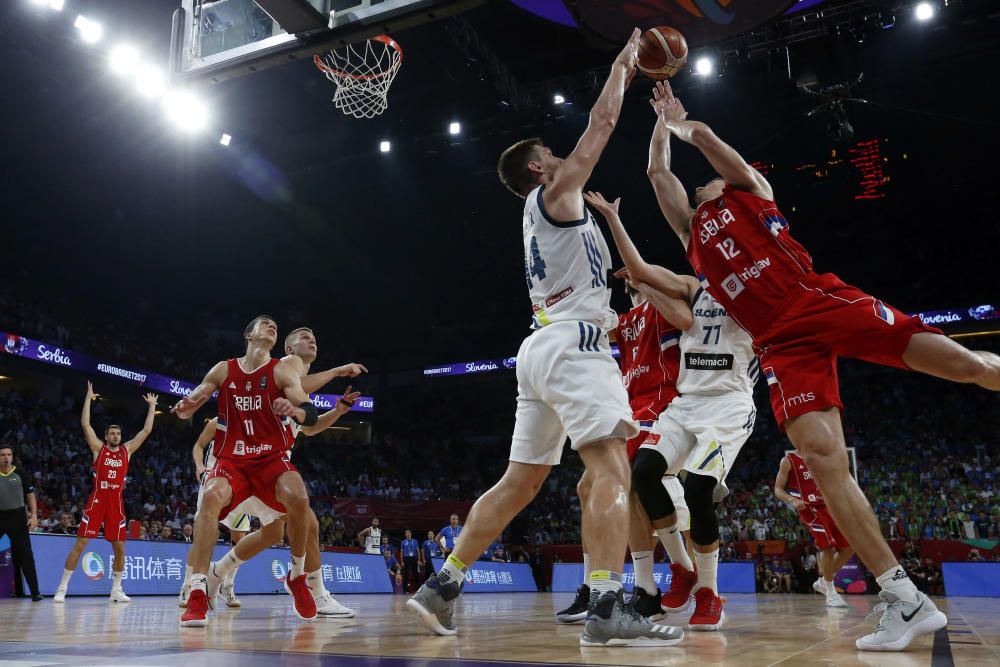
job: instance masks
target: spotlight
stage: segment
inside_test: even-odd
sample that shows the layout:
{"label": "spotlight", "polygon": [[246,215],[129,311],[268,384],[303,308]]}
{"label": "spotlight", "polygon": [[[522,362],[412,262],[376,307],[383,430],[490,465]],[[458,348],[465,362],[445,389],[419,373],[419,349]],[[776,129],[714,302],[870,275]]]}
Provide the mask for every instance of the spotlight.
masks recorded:
{"label": "spotlight", "polygon": [[379,145],[380,152],[384,153],[388,153],[391,149],[391,145],[390,141],[382,140]]}
{"label": "spotlight", "polygon": [[93,44],[99,41],[103,34],[103,27],[99,24],[86,18],[82,15],[78,15],[73,26],[79,30],[82,38],[85,42]]}
{"label": "spotlight", "polygon": [[137,91],[146,98],[155,98],[159,97],[165,93],[167,86],[166,78],[162,72],[152,67],[146,67],[136,73],[135,79]]}
{"label": "spotlight", "polygon": [[915,8],[915,15],[918,20],[923,21],[928,21],[934,16],[935,10],[933,5],[929,2],[919,2]]}
{"label": "spotlight", "polygon": [[713,73],[715,68],[714,62],[711,58],[704,56],[697,58],[695,65],[695,72],[701,76],[707,76]]}
{"label": "spotlight", "polygon": [[448,130],[450,135],[458,135],[461,131],[461,127],[459,122],[450,122]]}
{"label": "spotlight", "polygon": [[112,50],[109,55],[109,60],[112,71],[116,74],[124,76],[133,73],[139,67],[139,56],[137,51],[133,47],[126,45],[121,45]]}
{"label": "spotlight", "polygon": [[64,0],[48,0],[48,5],[50,9],[57,11],[61,11],[64,6]]}
{"label": "spotlight", "polygon": [[183,131],[196,131],[204,128],[207,123],[208,117],[207,110],[204,105],[192,95],[185,91],[176,90],[171,92],[164,98],[163,107],[168,118]]}
{"label": "spotlight", "polygon": [[221,137],[219,143],[223,146],[229,146],[231,142],[231,135],[223,133]]}
{"label": "spotlight", "polygon": [[555,94],[553,100],[554,104],[559,105],[561,105],[565,103],[565,98],[563,95],[559,94]]}

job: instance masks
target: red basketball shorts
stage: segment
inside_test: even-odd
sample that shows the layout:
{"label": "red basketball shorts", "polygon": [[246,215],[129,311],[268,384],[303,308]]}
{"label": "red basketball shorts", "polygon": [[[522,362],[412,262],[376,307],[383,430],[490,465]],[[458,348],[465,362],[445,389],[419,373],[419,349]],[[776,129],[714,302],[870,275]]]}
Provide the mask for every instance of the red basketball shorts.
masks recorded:
{"label": "red basketball shorts", "polygon": [[284,514],[287,509],[276,499],[276,484],[280,476],[286,472],[297,472],[296,468],[284,454],[283,455],[247,460],[219,459],[205,481],[221,476],[227,480],[232,490],[232,498],[229,504],[220,511],[219,520],[223,519],[235,508],[250,497],[254,497],[276,511]]}
{"label": "red basketball shorts", "polygon": [[106,492],[102,493],[94,491],[90,496],[83,512],[77,535],[78,537],[97,538],[103,524],[105,539],[111,542],[122,541],[126,539],[126,520],[123,503],[123,497],[121,492],[110,493]]}
{"label": "red basketball shorts", "polygon": [[808,529],[813,538],[818,549],[826,549],[830,548],[843,549],[851,546],[846,538],[841,532],[825,506],[812,507],[807,505],[807,508],[799,512],[800,520]]}
{"label": "red basketball shorts", "polygon": [[[651,436],[650,430],[655,423],[654,421],[639,421],[638,423],[641,430],[638,435],[626,441],[628,458],[629,462],[634,461],[639,449]],[[652,437],[657,438],[654,434]]]}
{"label": "red basketball shorts", "polygon": [[836,407],[843,410],[838,388],[837,357],[855,358],[887,366],[906,368],[902,358],[913,334],[923,332],[942,333],[937,329],[926,325],[917,317],[911,317],[854,287],[845,284],[832,274],[809,275],[797,284],[798,295],[790,299],[784,313],[753,341],[762,370],[769,385],[772,408],[781,429],[792,418],[810,412]]}

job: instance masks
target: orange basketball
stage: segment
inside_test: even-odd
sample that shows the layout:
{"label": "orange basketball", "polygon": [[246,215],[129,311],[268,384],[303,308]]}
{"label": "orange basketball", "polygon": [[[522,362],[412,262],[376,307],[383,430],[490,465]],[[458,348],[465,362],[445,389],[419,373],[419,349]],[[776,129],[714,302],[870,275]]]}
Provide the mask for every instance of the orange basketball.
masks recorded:
{"label": "orange basketball", "polygon": [[688,55],[688,48],[684,36],[677,30],[668,26],[660,26],[648,30],[641,36],[638,49],[638,69],[646,76],[656,80],[662,80],[672,77],[685,65]]}

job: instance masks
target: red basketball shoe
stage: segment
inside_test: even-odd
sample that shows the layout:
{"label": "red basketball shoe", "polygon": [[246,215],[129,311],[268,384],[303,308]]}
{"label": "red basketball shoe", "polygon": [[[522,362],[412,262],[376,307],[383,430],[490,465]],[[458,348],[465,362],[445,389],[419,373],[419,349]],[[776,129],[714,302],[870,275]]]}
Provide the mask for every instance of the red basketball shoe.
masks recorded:
{"label": "red basketball shoe", "polygon": [[694,631],[718,631],[724,623],[725,617],[722,599],[709,588],[701,588],[694,594],[696,605],[695,610],[689,621],[688,628]]}
{"label": "red basketball shoe", "polygon": [[309,620],[317,617],[317,607],[311,591],[306,582],[307,575],[304,573],[294,578],[289,577],[286,582],[293,598],[293,608],[297,616],[304,620]]}
{"label": "red basketball shoe", "polygon": [[691,592],[697,582],[697,576],[695,572],[689,571],[679,564],[671,563],[672,578],[669,590],[661,597],[661,606],[665,612],[678,612],[684,610],[688,605]]}
{"label": "red basketball shoe", "polygon": [[203,627],[207,625],[208,599],[206,592],[200,589],[193,589],[190,593],[185,611],[181,617],[181,627]]}

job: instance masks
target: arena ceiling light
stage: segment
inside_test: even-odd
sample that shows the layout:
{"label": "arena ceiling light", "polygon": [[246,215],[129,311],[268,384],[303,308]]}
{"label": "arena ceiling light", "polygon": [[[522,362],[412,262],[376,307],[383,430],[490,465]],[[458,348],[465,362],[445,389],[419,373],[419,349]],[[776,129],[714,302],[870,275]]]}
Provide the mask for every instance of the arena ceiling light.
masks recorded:
{"label": "arena ceiling light", "polygon": [[136,74],[135,79],[136,90],[144,97],[152,99],[160,97],[166,92],[167,86],[167,81],[165,76],[162,71],[152,67],[145,67],[139,69]]}
{"label": "arena ceiling light", "polygon": [[565,103],[565,101],[566,101],[564,96],[560,94],[555,94],[553,98],[553,103],[557,105],[561,105]]}
{"label": "arena ceiling light", "polygon": [[33,4],[37,5],[41,7],[47,7],[50,9],[57,11],[61,11],[64,6],[64,0],[31,0]]}
{"label": "arena ceiling light", "polygon": [[230,134],[223,133],[220,138],[219,143],[223,146],[229,146],[232,138]]}
{"label": "arena ceiling light", "polygon": [[710,76],[715,70],[715,65],[713,59],[707,56],[700,56],[695,63],[695,73],[701,76]]}
{"label": "arena ceiling light", "polygon": [[74,23],[74,27],[79,30],[82,39],[86,42],[92,44],[97,43],[103,35],[103,27],[99,24],[89,19],[82,15],[78,15]]}
{"label": "arena ceiling light", "polygon": [[935,11],[933,4],[929,2],[919,2],[915,8],[915,15],[918,20],[923,21],[927,21],[934,17]]}
{"label": "arena ceiling light", "polygon": [[109,64],[112,71],[121,76],[127,76],[137,71],[140,66],[140,59],[138,51],[134,48],[128,45],[121,45],[113,49],[109,54]]}
{"label": "arena ceiling light", "polygon": [[163,108],[166,115],[179,129],[189,132],[194,132],[202,129],[208,124],[208,111],[205,105],[188,91],[180,90],[174,90],[167,93],[163,101]]}
{"label": "arena ceiling light", "polygon": [[380,142],[379,147],[380,152],[387,153],[391,151],[391,144],[389,140],[384,140]]}
{"label": "arena ceiling light", "polygon": [[460,134],[461,130],[461,126],[459,122],[454,122],[454,121],[449,124],[448,132],[452,135],[456,135]]}

